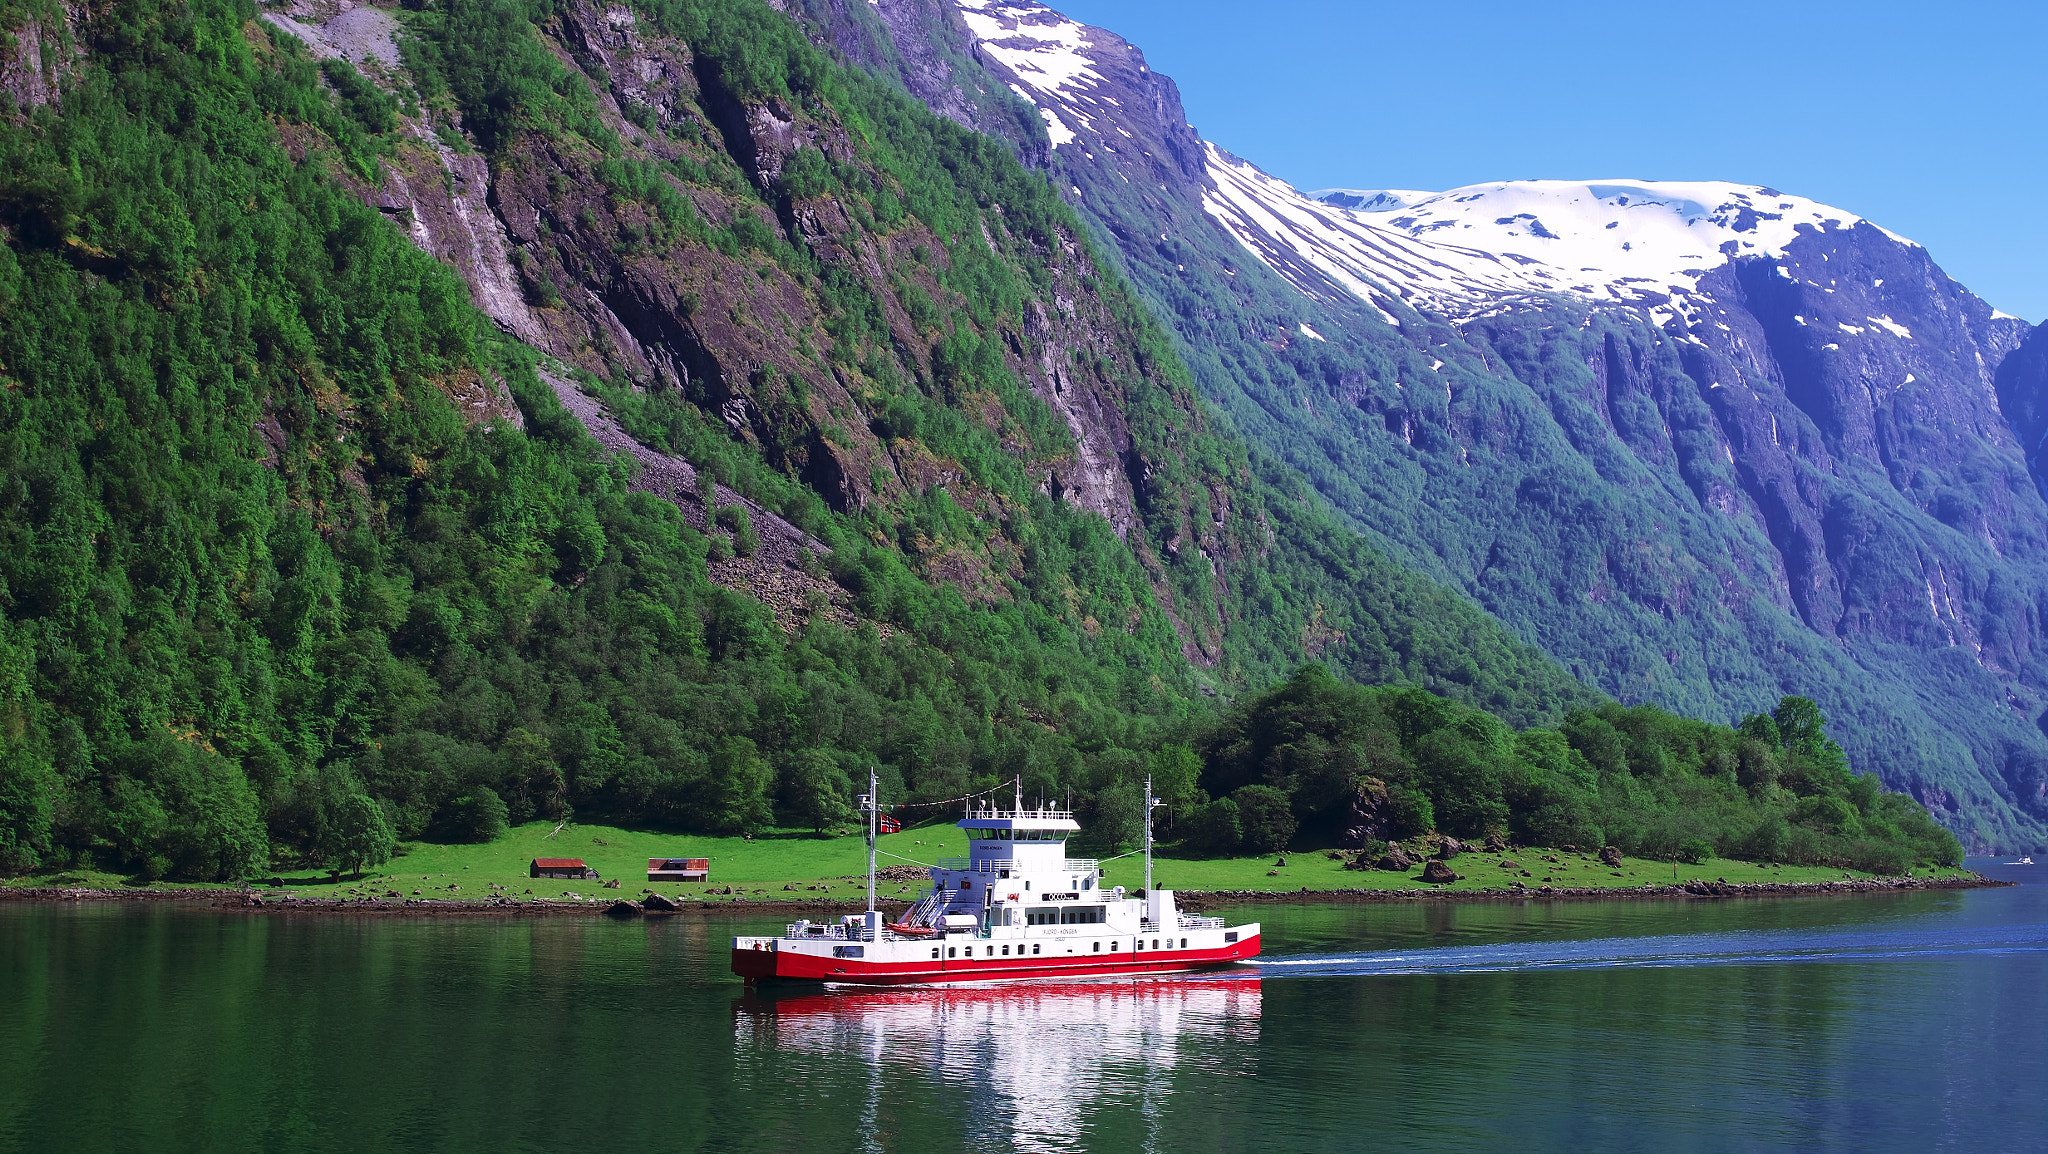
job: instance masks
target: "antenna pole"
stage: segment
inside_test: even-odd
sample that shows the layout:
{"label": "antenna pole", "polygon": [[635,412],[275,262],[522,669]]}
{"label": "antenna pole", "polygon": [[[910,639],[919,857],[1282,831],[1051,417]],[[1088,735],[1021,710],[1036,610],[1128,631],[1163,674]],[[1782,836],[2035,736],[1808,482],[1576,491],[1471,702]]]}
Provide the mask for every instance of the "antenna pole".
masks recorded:
{"label": "antenna pole", "polygon": [[1019,813],[1023,812],[1022,798],[1021,773],[1014,781],[1015,789],[1015,810]]}
{"label": "antenna pole", "polygon": [[871,766],[869,794],[865,798],[868,819],[867,840],[867,910],[871,913],[875,911],[875,883],[877,846],[878,780],[876,770]]}
{"label": "antenna pole", "polygon": [[1153,796],[1152,777],[1148,774],[1145,783],[1145,808],[1144,851],[1145,873],[1145,891],[1149,898],[1152,892],[1153,882],[1152,837],[1152,810],[1157,801]]}

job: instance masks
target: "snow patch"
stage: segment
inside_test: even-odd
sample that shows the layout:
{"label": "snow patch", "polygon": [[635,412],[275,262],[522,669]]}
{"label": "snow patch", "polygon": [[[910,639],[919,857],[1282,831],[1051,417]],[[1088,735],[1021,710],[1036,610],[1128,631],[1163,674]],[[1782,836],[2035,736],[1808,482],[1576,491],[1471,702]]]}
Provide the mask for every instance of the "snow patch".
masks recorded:
{"label": "snow patch", "polygon": [[1906,327],[1895,322],[1888,316],[1867,318],[1873,325],[1883,328],[1894,336],[1903,339],[1912,339],[1912,334]]}
{"label": "snow patch", "polygon": [[960,16],[985,52],[1002,64],[1025,85],[1051,96],[1070,95],[1079,84],[1099,85],[1102,80],[1085,51],[1093,46],[1087,37],[1088,28],[1032,0],[954,0]]}
{"label": "snow patch", "polygon": [[1305,322],[1298,322],[1298,328],[1300,333],[1304,336],[1317,341],[1326,341],[1326,338]]}
{"label": "snow patch", "polygon": [[1070,128],[1049,108],[1039,107],[1039,111],[1046,124],[1048,136],[1052,146],[1056,148],[1062,145],[1071,143],[1077,138]]}

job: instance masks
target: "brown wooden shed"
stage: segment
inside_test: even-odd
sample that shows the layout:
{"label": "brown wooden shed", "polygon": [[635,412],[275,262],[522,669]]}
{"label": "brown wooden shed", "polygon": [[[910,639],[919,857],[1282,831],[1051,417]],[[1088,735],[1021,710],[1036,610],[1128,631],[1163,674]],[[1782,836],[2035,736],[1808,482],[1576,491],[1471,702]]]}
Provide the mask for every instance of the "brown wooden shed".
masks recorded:
{"label": "brown wooden shed", "polygon": [[598,880],[600,875],[580,858],[537,858],[532,860],[530,867],[530,878],[551,878],[573,880]]}

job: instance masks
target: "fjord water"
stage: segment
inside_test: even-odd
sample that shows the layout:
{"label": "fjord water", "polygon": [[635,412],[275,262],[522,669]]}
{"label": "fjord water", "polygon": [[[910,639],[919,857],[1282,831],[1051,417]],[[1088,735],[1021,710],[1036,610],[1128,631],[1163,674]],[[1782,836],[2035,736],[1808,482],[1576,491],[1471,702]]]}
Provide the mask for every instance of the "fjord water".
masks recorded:
{"label": "fjord water", "polygon": [[[726,975],[725,938],[774,926],[775,918],[690,916],[644,921],[252,915],[158,906],[0,906],[0,1150],[1274,1150],[1413,1148],[1616,1149],[2037,1149],[2048,1132],[2048,883],[2009,889],[1773,900],[1368,906],[1288,905],[1244,909],[1267,925],[1265,964],[1240,976],[973,989],[752,996]],[[2029,882],[2035,870],[1984,865],[1986,872]]]}

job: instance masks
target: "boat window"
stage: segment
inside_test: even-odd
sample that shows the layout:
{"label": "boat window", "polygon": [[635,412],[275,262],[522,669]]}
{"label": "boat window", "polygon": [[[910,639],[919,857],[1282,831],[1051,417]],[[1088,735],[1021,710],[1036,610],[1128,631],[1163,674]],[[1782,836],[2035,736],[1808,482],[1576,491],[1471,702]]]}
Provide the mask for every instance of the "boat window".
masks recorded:
{"label": "boat window", "polygon": [[948,958],[952,958],[957,957],[957,947],[948,947],[946,953]]}
{"label": "boat window", "polygon": [[959,888],[964,891],[972,888],[972,881],[964,879],[960,883]]}
{"label": "boat window", "polygon": [[1188,939],[1183,937],[1180,941],[1180,947],[1184,949],[1188,947]]}
{"label": "boat window", "polygon": [[996,831],[996,837],[1000,840],[1011,840],[1012,831],[1005,829]]}
{"label": "boat window", "polygon": [[1031,947],[1031,952],[1034,956],[1040,954],[1041,950],[1039,945],[1035,944]]}
{"label": "boat window", "polygon": [[1145,947],[1143,940],[1138,940],[1135,944],[1135,949],[1142,951]]}
{"label": "boat window", "polygon": [[938,959],[940,956],[940,950],[937,948],[933,948],[931,955],[933,959]]}
{"label": "boat window", "polygon": [[1002,946],[1002,953],[1004,956],[1008,956],[1011,948],[1007,945]]}
{"label": "boat window", "polygon": [[1226,944],[1238,942],[1238,933],[1234,932],[1225,932],[1224,939]]}
{"label": "boat window", "polygon": [[1100,941],[1092,942],[1092,949],[1094,952],[1098,952],[1102,949],[1102,944]]}

